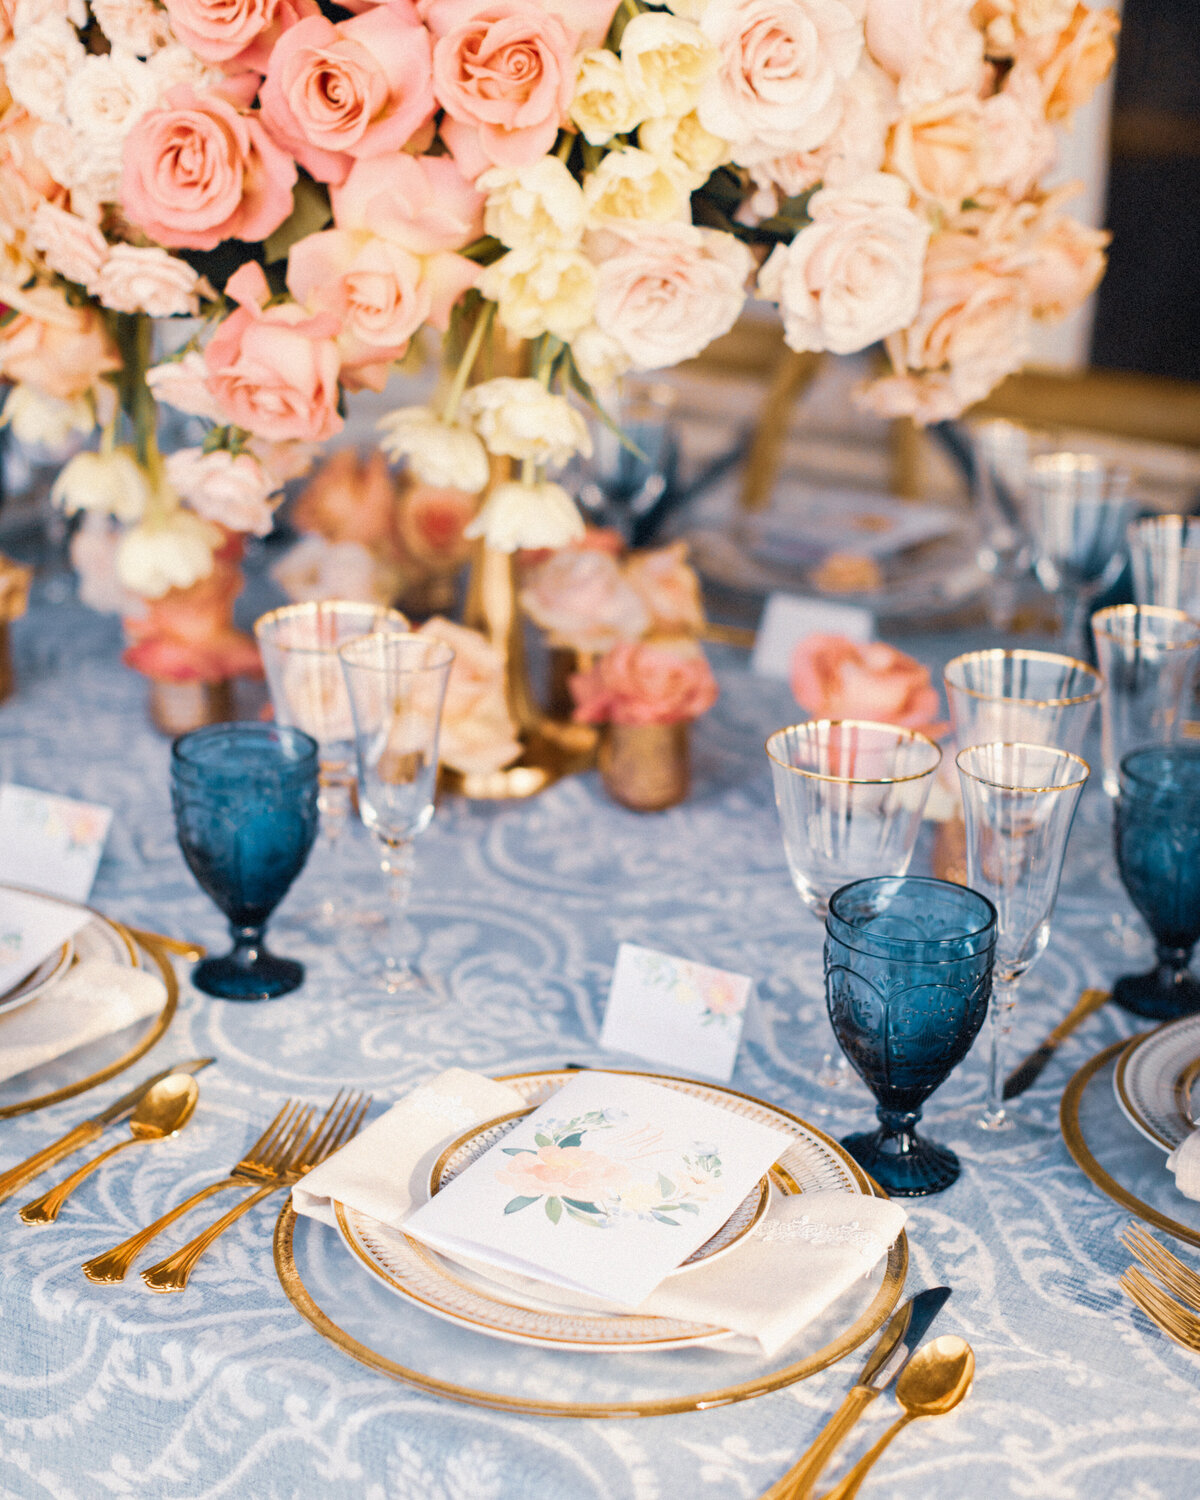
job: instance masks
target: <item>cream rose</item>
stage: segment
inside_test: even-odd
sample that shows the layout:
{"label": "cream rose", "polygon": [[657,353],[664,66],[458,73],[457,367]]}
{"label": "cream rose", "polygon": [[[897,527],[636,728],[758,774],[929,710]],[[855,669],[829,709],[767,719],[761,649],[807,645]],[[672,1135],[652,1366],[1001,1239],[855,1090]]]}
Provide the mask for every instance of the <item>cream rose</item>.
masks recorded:
{"label": "cream rose", "polygon": [[106,307],[117,312],[146,313],[154,318],[198,314],[200,304],[200,278],[189,264],[158,247],[140,247],[119,243],[113,247],[95,283],[95,293]]}
{"label": "cream rose", "polygon": [[561,485],[548,481],[531,485],[512,481],[499,484],[490,491],[480,512],[466,528],[465,535],[472,539],[483,538],[492,550],[509,553],[526,549],[559,549],[581,540],[585,533],[584,523],[571,497]]}
{"label": "cream rose", "polygon": [[500,377],[476,385],[464,394],[460,409],[464,417],[471,422],[490,453],[560,468],[579,452],[590,457],[592,445],[585,421],[565,397],[551,393],[537,379]]}
{"label": "cream rose", "polygon": [[115,51],[108,54],[87,56],[68,78],[64,90],[64,108],[71,127],[87,139],[93,151],[99,147],[118,151],[135,122],[158,102],[160,91],[159,81],[149,66],[128,52]]}
{"label": "cream rose", "polygon": [[808,207],[812,223],[798,233],[789,245],[776,247],[758,275],[758,294],[781,305],[787,344],[797,351],[855,352],[911,323],[920,305],[924,257],[929,238],[928,223],[908,208],[909,192],[900,178],[878,172],[849,189],[826,189],[814,195]]}
{"label": "cream rose", "polygon": [[526,248],[513,250],[484,270],[478,284],[481,293],[498,304],[498,314],[502,325],[519,338],[532,339],[549,332],[566,341],[591,321],[596,297],[596,272],[590,260],[577,250]]}
{"label": "cream rose", "polygon": [[631,131],[643,117],[631,91],[626,71],[617,55],[606,49],[595,49],[581,54],[578,59],[573,98],[569,110],[570,118],[591,145],[606,145],[613,136]]}
{"label": "cream rose", "polygon": [[1032,191],[1038,179],[1053,166],[1056,154],[1055,132],[1045,118],[1040,80],[1033,69],[1016,64],[1008,73],[1003,90],[982,102],[982,118],[984,131],[982,176],[985,185],[999,190],[1012,199],[1022,199]]}
{"label": "cream rose", "polygon": [[29,233],[30,243],[44,254],[48,266],[61,275],[90,289],[97,281],[109,252],[109,245],[97,225],[43,200],[35,211]]}
{"label": "cream rose", "polygon": [[129,449],[117,448],[107,453],[81,453],[74,456],[61,470],[51,490],[51,501],[69,513],[85,510],[111,515],[121,522],[135,522],[141,519],[149,502],[151,491],[147,475]]}
{"label": "cream rose", "polygon": [[729,142],[711,134],[703,126],[694,110],[680,117],[663,117],[645,121],[640,128],[638,138],[640,147],[660,160],[692,190],[702,185],[717,168],[730,160]]}
{"label": "cream rose", "polygon": [[972,95],[960,94],[922,106],[902,116],[894,128],[888,166],[906,180],[918,196],[954,211],[981,187],[987,167],[987,141],[982,104]]}
{"label": "cream rose", "polygon": [[597,226],[611,220],[623,221],[660,222],[686,218],[688,214],[688,190],[685,178],[671,163],[646,151],[631,146],[608,150],[595,170],[585,177],[583,189],[590,225]]}
{"label": "cream rose", "polygon": [[233,531],[262,537],[268,535],[274,524],[274,506],[269,502],[274,485],[256,459],[248,453],[235,454],[220,449],[205,453],[199,447],[178,450],[167,457],[165,466],[168,480],[177,493],[203,518]]}
{"label": "cream rose", "polygon": [[510,248],[549,246],[565,249],[576,248],[582,237],[586,212],[582,190],[565,164],[556,157],[547,156],[527,167],[490,169],[477,180],[476,187],[488,196],[484,211],[484,230]]}
{"label": "cream rose", "polygon": [[147,599],[159,599],[173,588],[185,589],[207,577],[212,570],[214,553],[221,544],[221,532],[207,521],[184,509],[175,509],[165,516],[134,526],[122,539],[117,550],[116,567],[119,582],[132,593]]}
{"label": "cream rose", "polygon": [[838,123],[826,140],[814,150],[795,151],[754,165],[751,177],[759,187],[776,186],[785,197],[797,196],[820,184],[827,188],[851,186],[862,177],[882,170],[889,129],[899,113],[894,82],[866,56],[842,91]]}
{"label": "cream rose", "polygon": [[983,35],[971,20],[972,0],[866,0],[865,29],[868,51],[898,85],[900,106],[907,111],[957,93],[978,93],[983,76]]}
{"label": "cream rose", "polygon": [[101,30],[114,48],[121,48],[135,55],[149,57],[170,44],[173,39],[168,14],[151,0],[91,0],[91,10]]}
{"label": "cream rose", "polygon": [[50,121],[63,117],[67,81],[83,64],[86,55],[75,28],[63,16],[51,15],[23,31],[15,40],[4,58],[5,79],[12,98],[39,119]]}
{"label": "cream rose", "polygon": [[463,773],[485,775],[500,769],[520,754],[521,747],[506,701],[504,659],[502,653],[478,632],[436,616],[422,624],[418,634],[447,644],[454,652],[443,709],[439,743],[440,757],[446,764]]}
{"label": "cream rose", "polygon": [[607,332],[592,324],[580,331],[571,341],[571,355],[580,374],[595,391],[604,392],[611,388],[619,377],[630,369],[630,360],[621,345]]}
{"label": "cream rose", "polygon": [[455,488],[469,494],[477,494],[487,486],[489,475],[488,456],[482,440],[466,427],[444,421],[428,407],[408,407],[393,411],[379,421],[380,445],[393,460],[406,460],[413,474],[425,484],[441,488]]}
{"label": "cream rose", "polygon": [[621,36],[620,56],[632,97],[642,117],[687,114],[696,104],[703,84],[716,70],[719,60],[715,47],[695,23],[667,13],[646,11],[631,19]]}

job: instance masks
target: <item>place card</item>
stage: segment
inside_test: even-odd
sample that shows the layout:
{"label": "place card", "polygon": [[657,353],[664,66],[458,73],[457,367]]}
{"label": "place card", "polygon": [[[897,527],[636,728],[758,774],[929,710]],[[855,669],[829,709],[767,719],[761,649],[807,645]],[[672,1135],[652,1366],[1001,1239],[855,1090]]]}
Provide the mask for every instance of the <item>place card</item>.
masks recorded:
{"label": "place card", "polygon": [[9,783],[0,787],[0,880],[77,902],[86,901],[91,891],[113,815],[110,808]]}
{"label": "place card", "polygon": [[89,914],[81,909],[20,892],[0,890],[0,998],[8,992],[88,922]]}
{"label": "place card", "polygon": [[405,1221],[404,1232],[436,1250],[469,1258],[634,1308],[717,1231],[791,1142],[787,1135],[691,1095],[633,1076],[583,1071]]}
{"label": "place card", "polygon": [[752,978],[624,942],[619,948],[600,1037],[602,1047],[726,1082],[731,1078],[754,985]]}
{"label": "place card", "polygon": [[751,669],[757,675],[787,680],[790,676],[791,657],[798,642],[810,634],[832,634],[844,636],[856,642],[867,642],[874,637],[875,621],[871,611],[857,606],[777,592],[768,596],[758,628],[751,660]]}

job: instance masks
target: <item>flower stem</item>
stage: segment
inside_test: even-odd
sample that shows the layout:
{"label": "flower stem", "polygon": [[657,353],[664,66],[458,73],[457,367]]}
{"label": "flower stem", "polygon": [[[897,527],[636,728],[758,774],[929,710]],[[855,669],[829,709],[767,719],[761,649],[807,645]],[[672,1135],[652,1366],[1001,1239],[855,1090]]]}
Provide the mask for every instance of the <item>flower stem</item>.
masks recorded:
{"label": "flower stem", "polygon": [[449,423],[455,422],[459,405],[486,335],[490,329],[497,305],[487,300],[476,320],[469,340],[447,396],[443,413],[444,420]]}

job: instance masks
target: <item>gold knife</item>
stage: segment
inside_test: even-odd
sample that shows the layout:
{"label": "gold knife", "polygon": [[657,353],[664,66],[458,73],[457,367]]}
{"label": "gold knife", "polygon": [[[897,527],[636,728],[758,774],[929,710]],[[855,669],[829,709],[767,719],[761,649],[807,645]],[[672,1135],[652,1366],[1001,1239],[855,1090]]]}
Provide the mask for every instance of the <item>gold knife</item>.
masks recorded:
{"label": "gold knife", "polygon": [[1110,992],[1102,989],[1085,989],[1076,1004],[1059,1025],[1052,1030],[1041,1045],[1025,1058],[1009,1075],[1003,1088],[1003,1099],[1008,1100],[1018,1096],[1030,1087],[1039,1076],[1060,1045],[1082,1021],[1099,1009],[1110,998]]}
{"label": "gold knife", "polygon": [[149,1089],[173,1072],[196,1074],[216,1060],[211,1056],[172,1065],[150,1077],[122,1096],[100,1114],[82,1122],[57,1141],[0,1175],[0,1204],[26,1183],[68,1155],[99,1138],[107,1127],[130,1116]]}

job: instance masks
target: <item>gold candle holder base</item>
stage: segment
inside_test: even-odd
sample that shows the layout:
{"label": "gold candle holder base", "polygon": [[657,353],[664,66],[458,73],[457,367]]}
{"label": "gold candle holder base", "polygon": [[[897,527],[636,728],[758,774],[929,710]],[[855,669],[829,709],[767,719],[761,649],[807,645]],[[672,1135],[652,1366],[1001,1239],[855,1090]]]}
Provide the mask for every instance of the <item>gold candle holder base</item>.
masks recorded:
{"label": "gold candle holder base", "polygon": [[153,726],[163,734],[172,738],[211,724],[231,721],[236,717],[232,685],[229,680],[213,683],[149,679],[148,713]]}
{"label": "gold candle holder base", "polygon": [[690,788],[689,721],[670,724],[631,725],[609,724],[602,733],[598,756],[598,765],[605,788],[615,801],[634,811],[660,811],[683,802]]}

